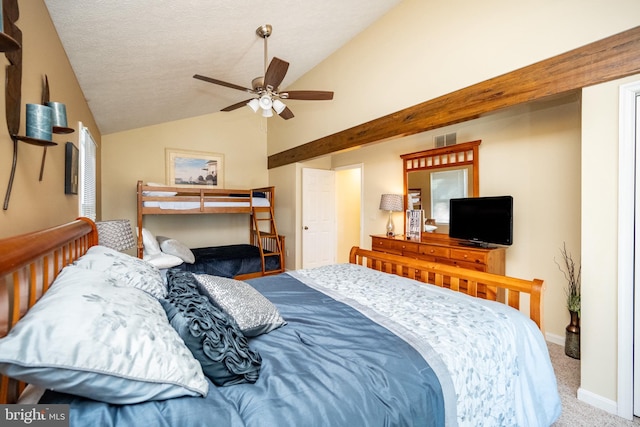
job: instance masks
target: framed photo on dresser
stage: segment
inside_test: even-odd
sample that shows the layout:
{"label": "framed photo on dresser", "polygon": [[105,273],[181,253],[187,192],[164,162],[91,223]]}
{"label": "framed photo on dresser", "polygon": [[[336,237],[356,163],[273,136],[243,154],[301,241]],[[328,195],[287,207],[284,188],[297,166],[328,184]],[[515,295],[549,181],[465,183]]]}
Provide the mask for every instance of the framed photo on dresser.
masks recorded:
{"label": "framed photo on dresser", "polygon": [[424,210],[415,210],[406,210],[406,218],[405,225],[406,223],[405,237],[410,240],[420,240],[424,222],[425,218]]}

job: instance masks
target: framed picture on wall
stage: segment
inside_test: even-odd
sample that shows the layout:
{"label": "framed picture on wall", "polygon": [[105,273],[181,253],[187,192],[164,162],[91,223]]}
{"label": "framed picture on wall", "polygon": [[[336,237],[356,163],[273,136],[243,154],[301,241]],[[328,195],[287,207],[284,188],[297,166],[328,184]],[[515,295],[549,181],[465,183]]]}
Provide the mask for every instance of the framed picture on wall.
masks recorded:
{"label": "framed picture on wall", "polygon": [[166,162],[166,180],[168,185],[182,187],[195,187],[224,188],[224,155],[217,153],[213,153],[193,151],[188,151],[170,148],[166,148],[165,152]]}
{"label": "framed picture on wall", "polygon": [[71,194],[75,195],[78,194],[78,173],[79,151],[77,147],[71,142],[66,142],[65,147],[65,194]]}

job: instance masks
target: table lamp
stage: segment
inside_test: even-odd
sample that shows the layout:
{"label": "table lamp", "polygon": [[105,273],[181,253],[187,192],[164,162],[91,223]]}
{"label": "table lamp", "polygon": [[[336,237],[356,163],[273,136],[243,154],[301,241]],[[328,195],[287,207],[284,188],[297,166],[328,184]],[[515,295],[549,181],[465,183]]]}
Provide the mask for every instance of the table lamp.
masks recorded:
{"label": "table lamp", "polygon": [[401,212],[404,210],[403,203],[403,196],[398,194],[382,194],[379,209],[389,212],[388,222],[386,227],[387,231],[387,236],[394,236],[394,225],[392,219],[392,212]]}

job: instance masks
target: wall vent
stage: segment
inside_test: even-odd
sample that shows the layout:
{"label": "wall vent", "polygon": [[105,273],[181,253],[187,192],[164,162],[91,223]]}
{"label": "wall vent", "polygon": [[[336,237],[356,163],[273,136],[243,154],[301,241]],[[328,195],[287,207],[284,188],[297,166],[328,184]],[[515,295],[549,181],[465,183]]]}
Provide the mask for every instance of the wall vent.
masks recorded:
{"label": "wall vent", "polygon": [[434,136],[434,138],[435,148],[439,148],[447,146],[455,145],[457,141],[457,137],[455,132],[453,133],[446,134]]}

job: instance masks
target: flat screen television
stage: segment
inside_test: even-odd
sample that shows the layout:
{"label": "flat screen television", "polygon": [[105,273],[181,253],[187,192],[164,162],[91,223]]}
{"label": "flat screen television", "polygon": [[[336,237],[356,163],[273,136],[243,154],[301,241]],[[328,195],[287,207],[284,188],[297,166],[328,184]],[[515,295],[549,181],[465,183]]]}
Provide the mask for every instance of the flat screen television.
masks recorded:
{"label": "flat screen television", "polygon": [[450,200],[450,214],[449,237],[465,240],[469,245],[488,247],[495,245],[511,245],[513,241],[513,196],[496,196],[494,197],[455,198]]}

